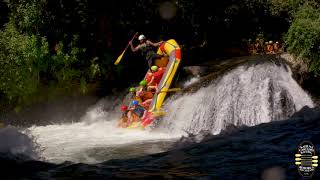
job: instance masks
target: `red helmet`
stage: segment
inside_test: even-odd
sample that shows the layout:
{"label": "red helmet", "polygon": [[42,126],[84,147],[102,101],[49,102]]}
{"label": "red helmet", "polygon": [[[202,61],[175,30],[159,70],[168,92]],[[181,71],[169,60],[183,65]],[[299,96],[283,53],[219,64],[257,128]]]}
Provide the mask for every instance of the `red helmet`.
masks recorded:
{"label": "red helmet", "polygon": [[121,111],[125,111],[128,110],[128,106],[124,105],[121,106]]}

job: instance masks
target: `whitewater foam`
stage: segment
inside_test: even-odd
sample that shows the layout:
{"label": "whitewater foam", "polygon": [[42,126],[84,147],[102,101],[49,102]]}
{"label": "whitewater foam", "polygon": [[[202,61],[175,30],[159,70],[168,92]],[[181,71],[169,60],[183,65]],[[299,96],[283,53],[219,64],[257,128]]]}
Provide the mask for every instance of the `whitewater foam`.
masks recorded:
{"label": "whitewater foam", "polygon": [[[82,119],[82,122],[66,124],[61,124],[42,126],[34,126],[28,129],[32,134],[43,149],[41,155],[45,159],[50,162],[60,163],[64,161],[95,163],[115,158],[129,157],[131,153],[140,155],[156,153],[164,151],[168,147],[155,147],[151,142],[166,141],[171,140],[178,137],[167,133],[165,133],[136,129],[128,129],[118,128],[117,126],[118,118],[109,119],[113,117],[120,117],[119,112],[111,111],[107,112],[103,111],[102,103],[100,103],[91,108]],[[144,152],[140,151],[139,153],[130,151],[130,148],[134,148],[145,143],[151,143]],[[115,152],[115,148],[122,151],[127,151],[122,153]]]}
{"label": "whitewater foam", "polygon": [[163,130],[167,130],[176,134],[181,134],[185,131],[196,134],[200,132],[209,130],[214,134],[218,133],[228,125],[232,124],[237,126],[242,125],[246,125],[251,126],[276,120],[280,120],[288,118],[295,112],[299,110],[304,106],[313,107],[313,103],[310,97],[303,90],[292,77],[291,69],[285,65],[278,65],[269,62],[256,65],[241,66],[227,73],[216,80],[206,87],[199,89],[196,93],[190,94],[185,94],[177,98],[174,97],[166,103],[165,109],[169,112],[159,123],[159,128]]}

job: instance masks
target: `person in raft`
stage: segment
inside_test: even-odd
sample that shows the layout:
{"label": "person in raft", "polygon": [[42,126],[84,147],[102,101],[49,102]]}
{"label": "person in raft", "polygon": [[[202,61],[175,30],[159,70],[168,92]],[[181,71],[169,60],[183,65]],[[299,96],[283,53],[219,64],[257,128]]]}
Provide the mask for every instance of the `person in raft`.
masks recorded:
{"label": "person in raft", "polygon": [[145,109],[149,109],[149,106],[151,101],[153,97],[153,93],[147,90],[148,89],[146,85],[147,85],[147,81],[146,80],[142,80],[139,84],[139,89],[136,93],[136,96],[140,97],[142,101],[141,106],[145,108]]}
{"label": "person in raft", "polygon": [[151,78],[148,84],[148,91],[157,91],[158,89],[158,85],[160,82],[164,73],[165,69],[163,68],[159,68],[156,66],[152,66],[151,68],[152,74]]}
{"label": "person in raft", "polygon": [[147,110],[146,110],[141,106],[140,106],[138,101],[134,100],[133,100],[128,110],[128,123],[126,124],[130,125],[132,122],[139,121],[145,118],[147,114]]}
{"label": "person in raft", "polygon": [[142,103],[142,99],[138,96],[136,94],[136,88],[132,87],[129,89],[130,95],[131,93],[131,98],[132,100],[136,100],[140,103]]}
{"label": "person in raft", "polygon": [[128,108],[128,106],[124,105],[123,104],[120,108],[123,113],[122,112],[122,116],[118,124],[118,127],[126,128],[128,125],[128,111],[129,113]]}
{"label": "person in raft", "polygon": [[151,67],[154,63],[154,60],[163,57],[163,55],[160,55],[155,52],[154,47],[158,47],[164,42],[162,41],[155,43],[154,43],[147,39],[146,38],[142,33],[138,38],[138,39],[140,42],[140,44],[135,47],[133,46],[132,41],[129,42],[132,51],[135,52],[139,50],[141,50],[142,55],[145,56],[146,59],[148,63],[149,69],[151,69]]}

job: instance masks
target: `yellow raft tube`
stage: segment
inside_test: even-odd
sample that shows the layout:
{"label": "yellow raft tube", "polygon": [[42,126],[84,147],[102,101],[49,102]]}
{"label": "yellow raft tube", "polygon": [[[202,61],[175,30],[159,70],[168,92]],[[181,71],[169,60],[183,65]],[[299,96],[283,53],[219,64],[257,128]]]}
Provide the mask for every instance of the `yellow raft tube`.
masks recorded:
{"label": "yellow raft tube", "polygon": [[164,55],[168,55],[168,61],[167,58],[163,58],[160,60],[156,60],[155,64],[161,67],[162,64],[167,61],[166,69],[164,74],[158,86],[158,91],[156,92],[149,109],[149,112],[151,112],[155,115],[160,113],[161,111],[161,107],[167,94],[170,90],[170,86],[178,68],[181,60],[181,51],[179,46],[175,40],[173,39],[169,39],[171,40],[166,41],[163,45],[158,48],[157,54]]}

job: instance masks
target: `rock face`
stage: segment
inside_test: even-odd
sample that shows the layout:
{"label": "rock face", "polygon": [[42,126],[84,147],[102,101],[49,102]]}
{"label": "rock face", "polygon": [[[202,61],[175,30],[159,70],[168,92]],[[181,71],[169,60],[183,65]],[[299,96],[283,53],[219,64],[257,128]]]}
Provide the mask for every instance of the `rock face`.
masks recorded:
{"label": "rock face", "polygon": [[205,66],[185,66],[187,67],[183,67],[183,70],[190,74],[194,76],[202,76],[207,73],[208,73],[209,67]]}
{"label": "rock face", "polygon": [[293,76],[300,85],[312,95],[314,102],[318,105],[320,105],[320,90],[319,92],[320,84],[320,77],[311,72],[309,72],[309,68],[307,62],[299,58],[297,58],[292,55],[288,53],[284,53],[280,55],[280,58],[290,64],[291,68],[293,72]]}

